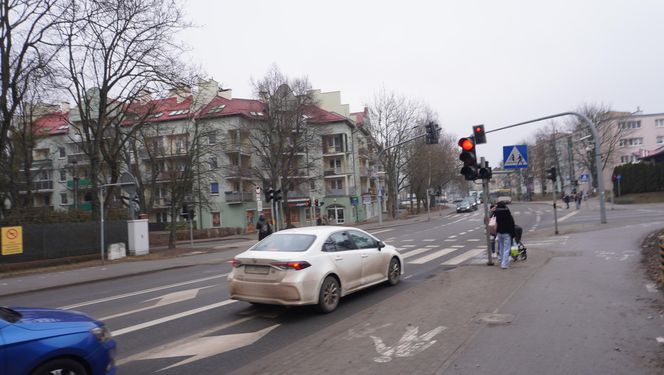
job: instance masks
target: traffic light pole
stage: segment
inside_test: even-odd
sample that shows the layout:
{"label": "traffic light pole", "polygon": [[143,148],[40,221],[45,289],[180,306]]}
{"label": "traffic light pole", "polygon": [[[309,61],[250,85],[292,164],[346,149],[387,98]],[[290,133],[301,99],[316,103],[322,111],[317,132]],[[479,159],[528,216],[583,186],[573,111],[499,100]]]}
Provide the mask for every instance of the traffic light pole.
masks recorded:
{"label": "traffic light pole", "polygon": [[[485,222],[485,233],[487,248],[487,265],[494,265],[492,256],[491,241],[490,234],[488,226],[490,221],[488,200],[489,194],[489,179],[483,179],[482,182],[483,198],[483,202]],[[483,166],[485,158],[481,156],[481,162]]]}
{"label": "traffic light pole", "polygon": [[553,181],[552,193],[553,203],[554,221],[555,235],[559,234],[558,228],[557,213],[556,194],[555,187],[556,183],[557,182]]}

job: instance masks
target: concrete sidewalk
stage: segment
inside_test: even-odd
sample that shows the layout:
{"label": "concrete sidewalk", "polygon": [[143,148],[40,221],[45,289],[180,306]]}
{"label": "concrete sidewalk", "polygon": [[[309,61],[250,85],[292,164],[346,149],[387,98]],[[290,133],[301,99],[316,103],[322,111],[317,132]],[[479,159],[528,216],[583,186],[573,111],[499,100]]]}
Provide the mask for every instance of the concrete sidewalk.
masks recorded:
{"label": "concrete sidewalk", "polygon": [[[4,277],[0,274],[0,296],[7,296],[34,291],[39,291],[112,279],[204,264],[220,264],[231,260],[233,255],[239,251],[247,249],[257,241],[254,235],[237,235],[222,238],[194,240],[193,248],[189,240],[177,241],[177,250],[169,250],[164,246],[152,247],[148,256],[130,257],[115,261],[105,261],[103,266],[99,260],[66,266],[34,270],[18,275]],[[392,220],[385,216],[383,224],[375,222],[363,223],[352,226],[368,230],[406,225],[428,220],[427,212],[423,214],[412,216],[406,219]],[[452,213],[453,209],[448,208],[431,212],[431,219]]]}

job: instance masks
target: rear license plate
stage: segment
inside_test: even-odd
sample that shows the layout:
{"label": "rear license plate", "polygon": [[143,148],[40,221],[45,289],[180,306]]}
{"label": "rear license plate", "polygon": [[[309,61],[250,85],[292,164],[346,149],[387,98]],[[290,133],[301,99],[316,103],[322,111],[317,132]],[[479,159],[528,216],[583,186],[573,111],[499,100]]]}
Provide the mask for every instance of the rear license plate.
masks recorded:
{"label": "rear license plate", "polygon": [[245,273],[250,274],[258,274],[265,275],[269,273],[269,267],[265,266],[247,265],[245,265]]}

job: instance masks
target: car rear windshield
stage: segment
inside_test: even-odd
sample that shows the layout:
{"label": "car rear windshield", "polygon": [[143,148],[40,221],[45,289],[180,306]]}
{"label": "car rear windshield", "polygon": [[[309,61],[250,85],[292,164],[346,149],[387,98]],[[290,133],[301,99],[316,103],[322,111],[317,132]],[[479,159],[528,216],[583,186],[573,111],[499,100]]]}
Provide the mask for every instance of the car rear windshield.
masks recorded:
{"label": "car rear windshield", "polygon": [[269,236],[251,248],[252,251],[269,251],[292,252],[301,252],[305,251],[309,248],[316,238],[316,235],[304,234],[280,234],[276,233]]}

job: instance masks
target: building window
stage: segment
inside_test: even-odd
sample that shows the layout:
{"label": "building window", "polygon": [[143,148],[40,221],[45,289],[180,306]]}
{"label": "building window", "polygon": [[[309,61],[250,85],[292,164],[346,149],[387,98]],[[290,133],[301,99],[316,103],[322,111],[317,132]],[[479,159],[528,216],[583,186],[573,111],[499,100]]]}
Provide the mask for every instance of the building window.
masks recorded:
{"label": "building window", "polygon": [[664,136],[657,136],[656,139],[656,143],[659,144],[664,144]]}
{"label": "building window", "polygon": [[210,184],[210,193],[213,195],[218,195],[219,193],[219,184],[216,182],[214,182]]}
{"label": "building window", "polygon": [[642,145],[643,143],[643,138],[629,138],[625,139],[621,139],[620,142],[620,146],[633,146]]}
{"label": "building window", "polygon": [[641,128],[641,122],[639,121],[626,121],[622,122],[619,122],[619,128],[622,129],[637,129]]}
{"label": "building window", "polygon": [[67,193],[61,193],[60,195],[61,205],[67,205],[68,203],[68,198]]}
{"label": "building window", "polygon": [[211,215],[212,223],[212,227],[220,227],[221,225],[221,219],[220,212],[212,212]]}
{"label": "building window", "polygon": [[65,147],[59,147],[59,157],[62,158],[66,157],[66,151]]}
{"label": "building window", "polygon": [[334,179],[330,181],[331,187],[331,189],[343,189],[343,179]]}
{"label": "building window", "polygon": [[659,128],[664,128],[664,119],[656,119],[655,122],[656,127]]}
{"label": "building window", "polygon": [[60,182],[63,182],[67,180],[67,173],[65,169],[62,169],[58,172],[60,172]]}
{"label": "building window", "polygon": [[210,157],[209,162],[210,169],[213,170],[218,168],[218,162],[217,157]]}
{"label": "building window", "polygon": [[208,144],[211,145],[215,145],[217,142],[216,138],[216,134],[212,134],[208,135]]}
{"label": "building window", "polygon": [[628,155],[626,156],[621,156],[621,163],[624,164],[630,163],[634,163],[638,161],[638,159],[636,155]]}

